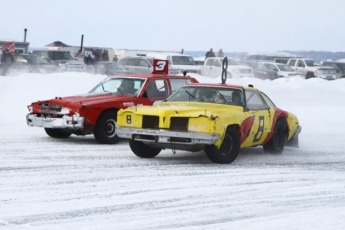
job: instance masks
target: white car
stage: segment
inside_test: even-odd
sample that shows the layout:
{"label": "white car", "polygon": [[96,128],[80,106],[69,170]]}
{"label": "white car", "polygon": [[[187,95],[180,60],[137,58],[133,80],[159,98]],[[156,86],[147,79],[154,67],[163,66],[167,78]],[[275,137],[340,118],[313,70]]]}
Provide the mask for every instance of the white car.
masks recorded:
{"label": "white car", "polygon": [[281,77],[287,78],[294,77],[303,77],[303,74],[294,70],[292,67],[286,64],[270,62],[263,62],[261,63],[266,69],[271,70],[277,71],[277,72],[280,78]]}
{"label": "white car", "polygon": [[[240,64],[238,61],[232,58],[228,58],[227,78],[238,78],[247,77],[254,78],[254,73],[252,68],[248,66]],[[208,77],[215,78],[221,76],[222,72],[222,65],[224,57],[209,57],[211,58],[207,58],[204,64],[202,71],[202,75]]]}

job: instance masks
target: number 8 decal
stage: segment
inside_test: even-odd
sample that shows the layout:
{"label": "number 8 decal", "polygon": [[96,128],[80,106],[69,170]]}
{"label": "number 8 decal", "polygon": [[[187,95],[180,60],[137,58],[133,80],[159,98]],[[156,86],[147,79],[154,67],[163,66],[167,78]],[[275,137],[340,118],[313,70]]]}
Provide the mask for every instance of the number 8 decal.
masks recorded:
{"label": "number 8 decal", "polygon": [[264,132],[264,116],[259,116],[259,124],[258,129],[254,136],[253,142],[255,142],[259,141],[262,136]]}
{"label": "number 8 decal", "polygon": [[158,71],[163,71],[165,69],[166,63],[165,61],[158,61],[155,67],[155,70]]}

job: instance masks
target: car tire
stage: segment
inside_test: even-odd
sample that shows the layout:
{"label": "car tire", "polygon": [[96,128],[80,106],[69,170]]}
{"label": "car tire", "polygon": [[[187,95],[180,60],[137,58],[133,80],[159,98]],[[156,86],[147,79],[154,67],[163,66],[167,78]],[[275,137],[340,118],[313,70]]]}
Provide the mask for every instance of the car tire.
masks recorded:
{"label": "car tire", "polygon": [[315,77],[313,73],[312,72],[308,72],[306,75],[306,79],[314,78]]}
{"label": "car tire", "polygon": [[225,136],[221,145],[219,149],[214,145],[206,145],[205,150],[206,154],[210,161],[220,164],[227,164],[233,162],[237,157],[239,153],[240,149],[240,137],[239,133],[235,127],[229,127],[226,132]]}
{"label": "car tire", "polygon": [[117,113],[114,111],[109,111],[101,115],[97,121],[94,131],[94,136],[97,141],[102,144],[115,144],[119,142],[120,141],[120,137],[119,137],[115,134],[116,124],[116,117]]}
{"label": "car tire", "polygon": [[130,140],[129,141],[129,145],[134,154],[139,157],[144,158],[153,158],[157,156],[161,151],[163,149],[158,148],[154,148],[147,145],[140,141]]}
{"label": "car tire", "polygon": [[61,129],[45,128],[44,129],[48,136],[55,138],[62,139],[69,138],[67,137],[71,136],[71,133],[65,131]]}
{"label": "car tire", "polygon": [[276,124],[273,131],[273,134],[270,140],[264,145],[263,146],[264,151],[268,153],[282,154],[285,144],[286,138],[285,130],[286,132],[287,125],[286,121],[283,119],[279,119]]}

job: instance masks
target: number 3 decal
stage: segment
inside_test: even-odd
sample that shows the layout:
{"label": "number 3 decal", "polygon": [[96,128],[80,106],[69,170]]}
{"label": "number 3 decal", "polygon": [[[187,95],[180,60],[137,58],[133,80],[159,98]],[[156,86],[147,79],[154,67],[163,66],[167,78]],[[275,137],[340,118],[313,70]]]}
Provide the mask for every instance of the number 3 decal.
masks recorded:
{"label": "number 3 decal", "polygon": [[158,71],[163,71],[165,69],[166,63],[165,61],[158,61],[155,67],[155,70]]}

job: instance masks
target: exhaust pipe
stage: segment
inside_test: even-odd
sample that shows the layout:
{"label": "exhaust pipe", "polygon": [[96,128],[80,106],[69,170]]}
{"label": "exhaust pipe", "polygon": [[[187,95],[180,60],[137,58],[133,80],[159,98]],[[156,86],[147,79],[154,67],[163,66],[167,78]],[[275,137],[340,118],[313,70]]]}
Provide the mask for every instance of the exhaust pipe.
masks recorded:
{"label": "exhaust pipe", "polygon": [[25,27],[24,32],[24,42],[26,42],[27,30]]}
{"label": "exhaust pipe", "polygon": [[79,53],[81,53],[83,48],[83,41],[84,35],[82,35],[81,38],[81,44],[80,48]]}

